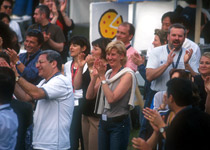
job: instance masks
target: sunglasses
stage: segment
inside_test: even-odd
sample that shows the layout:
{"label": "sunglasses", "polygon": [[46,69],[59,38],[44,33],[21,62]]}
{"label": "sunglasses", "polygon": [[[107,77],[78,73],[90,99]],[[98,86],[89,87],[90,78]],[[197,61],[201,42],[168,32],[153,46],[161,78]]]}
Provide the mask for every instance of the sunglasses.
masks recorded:
{"label": "sunglasses", "polygon": [[9,9],[7,8],[12,9],[12,6],[5,5],[3,6],[5,9]]}

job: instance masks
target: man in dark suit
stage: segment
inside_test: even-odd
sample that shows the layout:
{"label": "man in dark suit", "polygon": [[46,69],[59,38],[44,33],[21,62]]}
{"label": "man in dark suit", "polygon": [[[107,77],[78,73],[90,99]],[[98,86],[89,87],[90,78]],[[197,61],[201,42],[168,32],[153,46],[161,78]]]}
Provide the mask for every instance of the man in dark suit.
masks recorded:
{"label": "man in dark suit", "polygon": [[210,115],[200,110],[195,106],[192,105],[195,104],[195,97],[193,91],[194,91],[192,82],[189,80],[178,78],[174,78],[167,82],[167,86],[166,99],[168,105],[170,109],[174,114],[174,117],[172,121],[168,120],[168,123],[165,123],[158,112],[149,108],[143,109],[144,117],[149,121],[153,128],[155,134],[152,135],[148,141],[144,141],[143,139],[139,138],[135,138],[132,140],[134,148],[147,150],[151,150],[154,145],[156,144],[160,134],[162,134],[165,139],[165,150],[205,150],[210,149],[209,137],[210,133]]}
{"label": "man in dark suit", "polygon": [[[167,101],[170,109],[176,114],[173,120],[170,125],[166,128],[166,150],[176,150],[197,149],[202,150],[210,149],[209,138],[208,138],[210,134],[210,116],[194,107],[192,107],[193,101],[192,85],[191,81],[182,79],[175,78],[175,79],[170,80],[167,84]],[[162,129],[162,133],[164,134],[164,132]]]}

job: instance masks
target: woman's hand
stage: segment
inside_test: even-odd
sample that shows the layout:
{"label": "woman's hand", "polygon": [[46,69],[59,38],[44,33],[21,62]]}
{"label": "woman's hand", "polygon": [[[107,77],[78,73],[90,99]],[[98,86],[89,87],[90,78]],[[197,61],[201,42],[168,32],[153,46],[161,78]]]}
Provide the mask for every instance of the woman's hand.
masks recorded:
{"label": "woman's hand", "polygon": [[204,83],[205,85],[205,89],[208,94],[210,94],[210,76],[207,76],[205,79]]}
{"label": "woman's hand", "polygon": [[63,0],[65,1],[60,1],[60,11],[63,13],[65,13],[66,8],[67,4],[67,0]]}
{"label": "woman's hand", "polygon": [[58,17],[58,13],[57,8],[55,2],[53,2],[52,9],[53,17]]}
{"label": "woman's hand", "polygon": [[81,69],[82,68],[83,68],[86,62],[85,58],[85,54],[84,53],[80,53],[78,56],[77,63]]}
{"label": "woman's hand", "polygon": [[95,58],[91,55],[90,54],[86,57],[85,61],[86,59],[87,64],[89,69],[92,69],[94,64]]}
{"label": "woman's hand", "polygon": [[103,63],[105,62],[100,59],[96,59],[98,60],[95,60],[94,64],[94,68],[97,70],[98,74],[101,79],[105,78],[105,74],[107,69],[107,67],[106,63]]}

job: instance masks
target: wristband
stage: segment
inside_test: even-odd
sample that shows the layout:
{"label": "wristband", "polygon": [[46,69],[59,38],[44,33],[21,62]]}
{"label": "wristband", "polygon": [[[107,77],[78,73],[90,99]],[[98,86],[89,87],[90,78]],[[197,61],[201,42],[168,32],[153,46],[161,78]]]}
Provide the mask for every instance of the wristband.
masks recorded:
{"label": "wristband", "polygon": [[19,59],[16,63],[16,65],[18,65],[22,63]]}

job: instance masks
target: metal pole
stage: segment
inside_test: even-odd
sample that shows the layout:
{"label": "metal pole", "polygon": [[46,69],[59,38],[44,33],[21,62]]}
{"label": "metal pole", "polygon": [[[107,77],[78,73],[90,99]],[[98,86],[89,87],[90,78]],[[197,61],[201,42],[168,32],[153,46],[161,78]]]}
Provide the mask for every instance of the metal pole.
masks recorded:
{"label": "metal pole", "polygon": [[[136,2],[134,2],[133,7],[133,19],[132,17],[133,20],[132,21],[135,28],[136,28]],[[133,36],[133,38],[132,43],[131,43],[133,47],[134,43],[135,38]],[[135,35],[134,34],[134,36],[135,36]]]}
{"label": "metal pole", "polygon": [[174,0],[174,11],[176,9],[178,2],[178,0]]}
{"label": "metal pole", "polygon": [[195,30],[195,40],[194,38],[196,44],[200,43],[200,39],[201,25],[201,14],[202,4],[202,0],[197,0],[196,7],[196,15]]}

